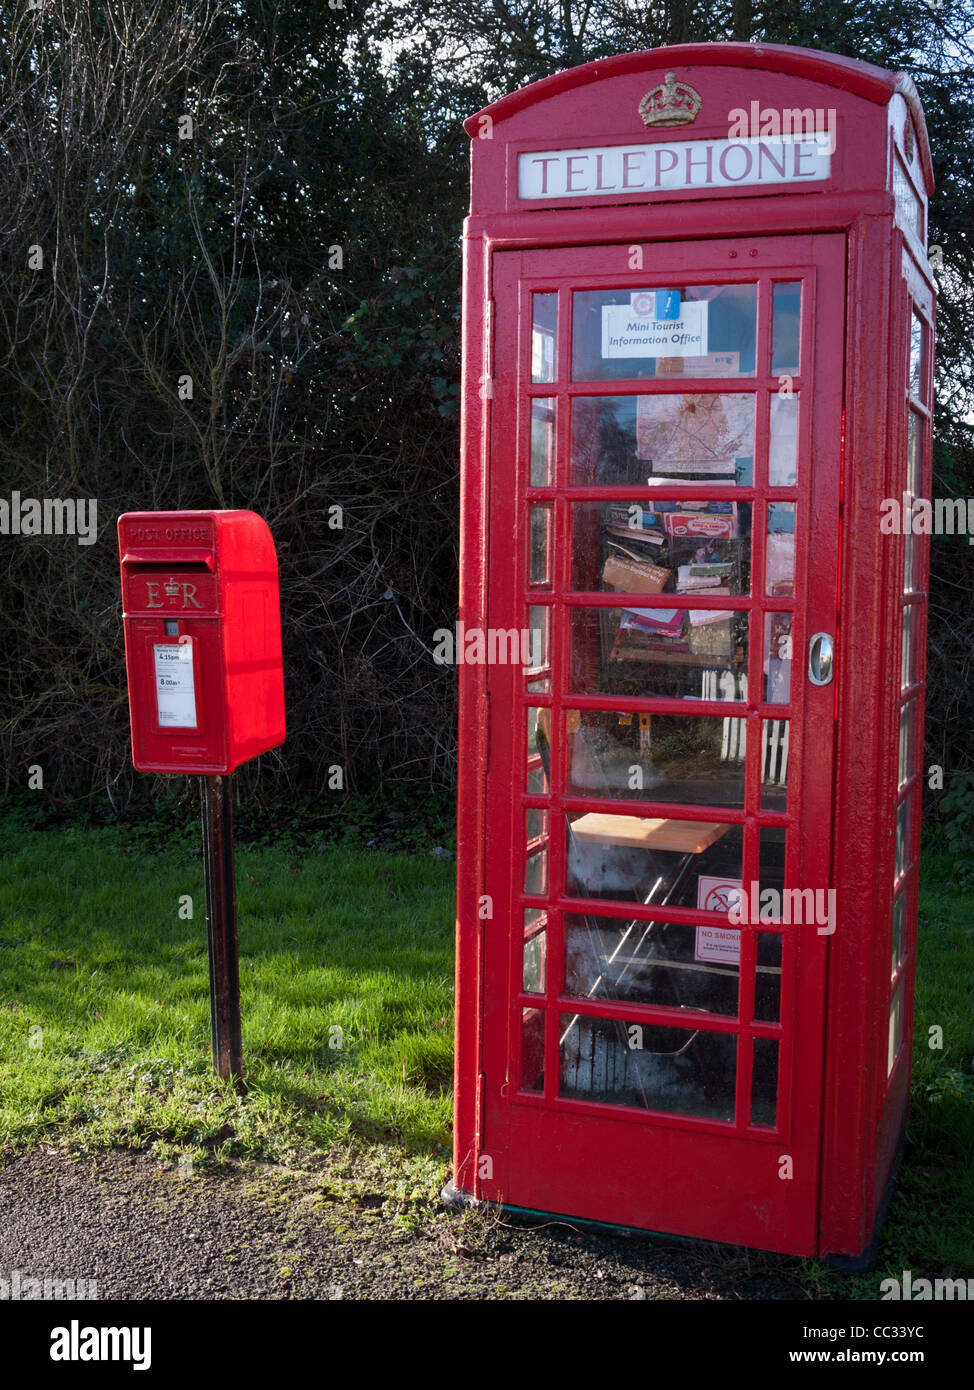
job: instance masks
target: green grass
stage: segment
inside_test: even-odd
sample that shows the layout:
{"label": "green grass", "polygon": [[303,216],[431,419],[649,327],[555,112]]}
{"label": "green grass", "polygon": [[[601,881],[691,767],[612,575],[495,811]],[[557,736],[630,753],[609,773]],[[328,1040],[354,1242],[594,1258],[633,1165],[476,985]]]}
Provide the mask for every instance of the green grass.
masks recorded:
{"label": "green grass", "polygon": [[[930,850],[923,855],[921,876],[909,1155],[893,1210],[887,1243],[890,1267],[900,1273],[905,1267],[974,1275],[974,894],[960,890],[950,856]],[[943,1029],[942,1048],[931,1047],[931,1028]]]}
{"label": "green grass", "polygon": [[[211,1076],[203,861],[187,849],[148,853],[133,848],[122,831],[71,829],[14,836],[0,865],[0,1149],[12,1150],[52,1137],[79,1150],[119,1145],[150,1147],[163,1158],[185,1154],[309,1163],[336,1145],[388,1143],[404,1154],[446,1160],[451,1119],[453,926],[453,864],[424,855],[407,856],[334,848],[300,858],[276,848],[238,851],[237,878],[243,1029],[248,1094],[244,1102]],[[183,896],[192,897],[192,921],[179,916]]]}
{"label": "green grass", "polygon": [[[969,1277],[974,1275],[974,975],[974,894],[960,887],[952,858],[935,847],[925,847],[921,863],[912,1081],[907,1152],[882,1240],[876,1271],[857,1277],[842,1275],[810,1261],[806,1268],[806,1283],[811,1296],[876,1298],[880,1279],[900,1276],[906,1268],[916,1277]],[[932,1027],[943,1029],[942,1048],[930,1047]]]}
{"label": "green grass", "polygon": [[[80,1153],[118,1145],[148,1149],[164,1161],[263,1160],[344,1173],[410,1201],[433,1194],[448,1162],[452,1068],[453,865],[418,848],[410,855],[332,846],[319,852],[263,846],[238,850],[237,875],[245,1062],[249,1091],[243,1100],[211,1075],[204,895],[200,854],[185,837],[168,851],[151,847],[121,828],[30,831],[12,822],[6,832],[0,870],[0,1153],[47,1141]],[[924,853],[910,1144],[875,1274],[842,1276],[809,1261],[804,1278],[811,1297],[876,1297],[878,1280],[888,1274],[969,1276],[974,1270],[974,898],[957,884],[949,856],[931,850]],[[178,915],[182,896],[193,897],[193,920]],[[942,1050],[927,1045],[933,1026],[943,1028]]]}

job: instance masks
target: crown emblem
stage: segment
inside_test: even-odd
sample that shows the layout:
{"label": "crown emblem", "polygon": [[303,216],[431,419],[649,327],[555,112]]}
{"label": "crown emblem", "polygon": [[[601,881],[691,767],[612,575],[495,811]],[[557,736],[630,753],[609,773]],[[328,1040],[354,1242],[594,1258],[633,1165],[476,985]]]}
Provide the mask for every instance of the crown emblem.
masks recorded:
{"label": "crown emblem", "polygon": [[164,591],[168,597],[173,598],[177,597],[179,593],[179,586],[173,577],[170,577],[164,586]]}
{"label": "crown emblem", "polygon": [[675,81],[675,73],[667,72],[663,83],[647,92],[639,104],[639,115],[647,127],[669,127],[687,124],[694,121],[702,106],[702,99],[697,91],[688,84]]}

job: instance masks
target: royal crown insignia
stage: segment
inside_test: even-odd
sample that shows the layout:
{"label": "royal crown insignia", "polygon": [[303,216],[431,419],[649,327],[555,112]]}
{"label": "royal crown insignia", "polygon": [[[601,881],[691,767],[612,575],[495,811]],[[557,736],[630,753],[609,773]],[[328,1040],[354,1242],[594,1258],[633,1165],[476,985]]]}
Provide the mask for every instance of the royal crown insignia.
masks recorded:
{"label": "royal crown insignia", "polygon": [[669,127],[687,124],[694,121],[702,106],[702,98],[696,90],[687,84],[675,81],[675,74],[671,71],[666,74],[664,82],[646,93],[639,104],[639,113],[646,127]]}
{"label": "royal crown insignia", "polygon": [[177,597],[179,593],[179,585],[172,576],[164,585],[164,591],[168,597],[173,598]]}

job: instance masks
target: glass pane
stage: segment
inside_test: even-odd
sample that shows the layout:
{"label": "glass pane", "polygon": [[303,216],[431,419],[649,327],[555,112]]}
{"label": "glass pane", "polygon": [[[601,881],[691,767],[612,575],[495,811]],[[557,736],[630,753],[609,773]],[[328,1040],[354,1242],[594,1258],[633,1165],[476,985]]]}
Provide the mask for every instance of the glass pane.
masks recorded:
{"label": "glass pane", "polygon": [[925,363],[925,325],[914,310],[911,321],[911,329],[909,359],[910,393],[918,400],[923,402],[923,375]]}
{"label": "glass pane", "polygon": [[530,706],[526,711],[527,739],[527,767],[526,790],[534,794],[545,794],[549,789],[549,780],[550,758],[548,730],[550,725],[550,710]]}
{"label": "glass pane", "polygon": [[903,610],[901,656],[901,689],[906,689],[914,682],[914,614],[915,610],[913,605],[906,605]]}
{"label": "glass pane", "polygon": [[778,1061],[779,1045],[776,1039],[753,1038],[753,1049],[751,1111],[750,1119],[752,1124],[775,1125],[777,1118]]}
{"label": "glass pane", "polygon": [[792,615],[785,613],[770,613],[765,615],[764,634],[764,700],[769,703],[785,704],[789,701],[792,659]]}
{"label": "glass pane", "polygon": [[761,791],[761,807],[765,810],[785,811],[787,806],[787,787],[790,724],[787,720],[762,720]]}
{"label": "glass pane", "polygon": [[897,809],[894,875],[894,880],[899,878],[909,864],[912,849],[910,837],[912,804],[913,794],[912,790],[901,803]]}
{"label": "glass pane", "polygon": [[645,608],[590,608],[573,606],[570,610],[571,658],[569,684],[574,692],[643,697],[650,696],[703,699],[746,699],[748,624],[747,613],[719,609]]}
{"label": "glass pane", "polygon": [[798,426],[799,395],[783,395],[779,393],[771,396],[769,422],[769,485],[775,487],[795,486],[797,478]]}
{"label": "glass pane", "polygon": [[772,355],[772,374],[796,373],[799,369],[800,329],[800,306],[801,282],[784,282],[773,285]]}
{"label": "glass pane", "polygon": [[768,504],[768,522],[766,560],[766,594],[771,597],[792,596],[794,591],[796,506],[792,502],[773,502]]}
{"label": "glass pane", "polygon": [[898,774],[898,786],[902,787],[912,774],[913,770],[913,714],[916,704],[912,702],[902,708],[900,715]]}
{"label": "glass pane", "polygon": [[543,1091],[544,1041],[544,1011],[536,1008],[523,1008],[521,1027],[521,1090],[534,1091]]}
{"label": "glass pane", "polygon": [[547,383],[555,380],[555,358],[557,323],[557,294],[553,293],[533,294],[532,351],[532,383]]}
{"label": "glass pane", "polygon": [[530,479],[531,485],[540,487],[551,486],[554,480],[555,402],[554,398],[536,398],[531,400],[531,434]]}
{"label": "glass pane", "polygon": [[547,915],[536,908],[526,908],[523,913],[524,927],[523,959],[522,966],[522,987],[525,992],[534,993],[543,993],[545,985],[546,939]]}
{"label": "glass pane", "polygon": [[908,890],[904,889],[894,903],[892,918],[891,971],[891,977],[895,974],[904,953],[905,941],[904,943],[903,928],[905,895]]}
{"label": "glass pane", "polygon": [[738,1003],[739,930],[717,926],[622,920],[616,918],[570,915],[565,917],[566,939],[565,993],[585,998],[605,998],[682,1008],[690,1008],[728,1016],[736,1015]]}
{"label": "glass pane", "polygon": [[[905,505],[909,507],[920,492],[919,470],[920,466],[920,444],[922,423],[914,411],[909,411],[906,493]],[[904,566],[903,587],[906,592],[916,588],[916,552],[912,532],[904,536]]]}
{"label": "glass pane", "polygon": [[898,987],[890,1008],[888,1035],[888,1076],[892,1073],[903,1038],[903,1009],[904,987],[902,982]]}
{"label": "glass pane", "polygon": [[584,710],[571,712],[576,726],[567,733],[568,765],[566,792],[572,795],[721,806],[743,808],[746,731],[745,719]]}
{"label": "glass pane", "polygon": [[921,242],[924,238],[923,223],[923,207],[908,179],[898,155],[894,154],[893,167],[893,189],[898,219],[904,225],[910,227]]}
{"label": "glass pane", "polygon": [[[762,826],[759,835],[759,853],[758,876],[761,896],[769,889],[775,890],[775,900],[765,899],[759,902],[759,921],[763,913],[765,920],[784,920],[786,903],[784,896],[786,852],[786,828],[782,826]],[[810,905],[807,900],[796,900],[791,904],[800,913]]]}
{"label": "glass pane", "polygon": [[697,593],[706,597],[723,594],[746,595],[750,588],[751,504],[727,501],[589,502],[572,504],[572,588],[577,591],[594,590],[646,593],[672,592]]}
{"label": "glass pane", "polygon": [[550,667],[550,620],[551,610],[549,606],[533,605],[528,608],[528,647],[530,656],[529,673],[544,672]]}
{"label": "glass pane", "polygon": [[906,489],[915,497],[920,495],[920,488],[919,465],[920,461],[919,448],[922,426],[922,421],[912,409],[909,413],[908,434],[907,472]]}
{"label": "glass pane", "polygon": [[734,1119],[736,1072],[736,1035],[563,1014],[560,1019],[560,1094],[566,1097],[729,1121]]}
{"label": "glass pane", "polygon": [[550,554],[551,550],[551,509],[547,506],[531,506],[530,511],[530,538],[529,581],[531,585],[542,586],[551,586]]}
{"label": "glass pane", "polygon": [[756,285],[695,286],[574,292],[573,301],[573,379],[591,381],[669,376],[710,377],[753,375],[755,369]]}
{"label": "glass pane", "polygon": [[658,904],[714,910],[711,899],[715,886],[741,883],[742,826],[715,822],[695,822],[594,812],[566,814],[566,892],[571,896],[583,898],[608,898],[646,905]]}
{"label": "glass pane", "polygon": [[[581,486],[702,482],[747,486],[753,482],[754,420],[754,395],[741,393],[696,393],[629,396],[578,397],[574,399],[570,483]],[[705,529],[689,533],[710,536],[724,534],[716,522],[709,522]],[[681,527],[675,516],[663,527],[667,534],[681,534]]]}
{"label": "glass pane", "polygon": [[780,1021],[780,1005],[782,966],[782,937],[778,934],[759,931],[756,935],[757,953],[755,987],[754,1018],[761,1021],[776,1022]]}
{"label": "glass pane", "polygon": [[548,878],[548,811],[530,807],[526,813],[526,853],[524,891],[531,894],[542,895],[546,893]]}

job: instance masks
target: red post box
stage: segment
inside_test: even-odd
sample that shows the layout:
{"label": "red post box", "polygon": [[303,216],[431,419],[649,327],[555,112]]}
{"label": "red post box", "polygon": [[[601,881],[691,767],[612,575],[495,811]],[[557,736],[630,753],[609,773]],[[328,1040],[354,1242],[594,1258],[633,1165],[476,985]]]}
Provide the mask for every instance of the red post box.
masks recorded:
{"label": "red post box", "polygon": [[[808,1256],[864,1257],[875,1234],[903,1133],[909,1082],[921,786],[927,540],[909,533],[910,499],[930,490],[934,286],[925,247],[931,164],[921,108],[910,78],[835,55],[763,44],[709,44],[627,54],[565,71],[503,98],[465,123],[472,140],[472,198],[465,239],[461,620],[495,659],[460,665],[456,1122],[452,1196]],[[531,661],[510,657],[490,633],[528,633]],[[903,525],[884,525],[894,499]]]}
{"label": "red post box", "polygon": [[231,773],[238,765],[283,742],[285,734],[278,572],[273,538],[263,518],[246,510],[137,512],[121,515],[118,525],[133,764],[142,771],[212,775]]}

